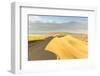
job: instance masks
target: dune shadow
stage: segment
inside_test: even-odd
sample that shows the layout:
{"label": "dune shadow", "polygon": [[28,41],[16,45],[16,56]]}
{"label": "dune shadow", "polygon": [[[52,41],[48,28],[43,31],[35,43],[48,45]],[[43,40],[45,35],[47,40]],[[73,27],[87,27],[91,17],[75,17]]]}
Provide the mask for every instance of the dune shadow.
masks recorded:
{"label": "dune shadow", "polygon": [[43,50],[35,50],[34,52],[34,50],[31,52],[29,52],[29,56],[28,60],[30,61],[31,60],[52,60],[57,59],[57,58],[56,54],[53,53],[49,51]]}
{"label": "dune shadow", "polygon": [[29,42],[28,45],[28,58],[29,62],[31,60],[50,60],[57,59],[57,58],[56,54],[53,53],[47,50],[45,50],[45,48],[50,41],[51,41],[53,37],[49,37],[49,38],[44,39],[46,40],[38,41],[34,42],[33,40],[33,42]]}

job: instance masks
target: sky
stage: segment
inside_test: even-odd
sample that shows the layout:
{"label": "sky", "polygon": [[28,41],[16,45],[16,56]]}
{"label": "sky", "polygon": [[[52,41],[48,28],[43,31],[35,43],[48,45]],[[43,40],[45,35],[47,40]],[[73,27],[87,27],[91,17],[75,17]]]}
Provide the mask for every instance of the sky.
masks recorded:
{"label": "sky", "polygon": [[29,33],[41,33],[56,32],[65,32],[80,33],[87,33],[88,29],[88,17],[73,16],[52,16],[48,15],[50,16],[42,15],[36,15],[38,16],[34,15],[29,15],[28,19],[29,18],[28,22],[29,20],[29,26],[28,24],[29,28]]}

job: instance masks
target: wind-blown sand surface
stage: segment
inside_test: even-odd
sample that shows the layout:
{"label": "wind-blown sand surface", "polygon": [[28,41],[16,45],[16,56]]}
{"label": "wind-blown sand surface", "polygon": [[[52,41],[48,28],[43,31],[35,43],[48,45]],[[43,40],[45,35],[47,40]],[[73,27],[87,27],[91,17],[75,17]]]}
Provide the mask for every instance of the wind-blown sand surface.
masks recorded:
{"label": "wind-blown sand surface", "polygon": [[59,38],[57,37],[52,39],[48,44],[45,49],[46,50],[48,50],[54,53],[61,59],[65,59],[80,58],[87,58],[87,53],[88,55],[87,48],[87,43],[78,39],[75,38],[69,35]]}
{"label": "wind-blown sand surface", "polygon": [[44,60],[59,59],[74,59],[87,58],[88,56],[88,49],[87,45],[88,47],[87,40],[87,35],[82,38],[81,39],[80,35],[69,34],[61,36],[58,34],[57,33],[57,37],[54,33],[54,35],[29,35],[28,48],[28,60]]}

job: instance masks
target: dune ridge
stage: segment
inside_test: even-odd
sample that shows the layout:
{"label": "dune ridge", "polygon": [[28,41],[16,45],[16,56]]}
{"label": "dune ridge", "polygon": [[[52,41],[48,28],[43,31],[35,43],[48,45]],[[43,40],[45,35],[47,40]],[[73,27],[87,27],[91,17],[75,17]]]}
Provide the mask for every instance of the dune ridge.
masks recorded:
{"label": "dune ridge", "polygon": [[83,58],[87,58],[88,56],[87,48],[88,50],[87,45],[87,43],[74,37],[70,35],[67,35],[63,37],[58,38],[60,37],[56,37],[51,40],[45,48],[45,50],[47,50],[52,52],[56,54],[59,58],[60,59],[69,59],[78,58],[76,59]]}

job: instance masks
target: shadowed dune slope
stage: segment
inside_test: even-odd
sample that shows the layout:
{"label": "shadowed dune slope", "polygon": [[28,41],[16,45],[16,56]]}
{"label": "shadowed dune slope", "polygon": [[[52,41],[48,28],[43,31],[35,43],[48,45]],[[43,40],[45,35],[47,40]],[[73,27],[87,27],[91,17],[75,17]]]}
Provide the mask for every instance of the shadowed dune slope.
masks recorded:
{"label": "shadowed dune slope", "polygon": [[50,51],[45,50],[45,46],[52,40],[52,37],[48,37],[50,38],[45,38],[47,39],[43,40],[36,42],[33,41],[29,42],[28,47],[28,60],[32,61],[33,60],[50,60],[57,59],[57,58],[56,54]]}

